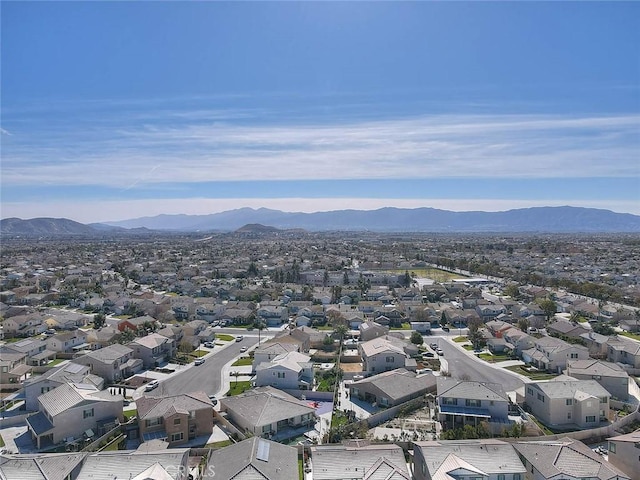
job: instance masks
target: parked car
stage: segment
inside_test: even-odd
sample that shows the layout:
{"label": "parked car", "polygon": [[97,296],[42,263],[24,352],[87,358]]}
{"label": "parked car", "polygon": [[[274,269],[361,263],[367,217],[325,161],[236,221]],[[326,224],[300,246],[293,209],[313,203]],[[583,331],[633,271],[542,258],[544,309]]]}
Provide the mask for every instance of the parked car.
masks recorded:
{"label": "parked car", "polygon": [[239,350],[242,352],[246,352],[248,348],[249,347],[244,346]]}
{"label": "parked car", "polygon": [[214,348],[215,345],[214,342],[205,342],[204,345],[205,347],[210,348]]}
{"label": "parked car", "polygon": [[218,401],[215,395],[209,395],[209,398],[212,403],[214,406],[217,405]]}
{"label": "parked car", "polygon": [[438,344],[436,343],[431,343],[430,346],[431,349],[436,350],[438,349]]}
{"label": "parked car", "polygon": [[236,342],[240,342],[242,341],[244,337],[241,335],[240,335],[236,337],[235,340]]}
{"label": "parked car", "polygon": [[444,356],[444,351],[442,349],[438,348],[436,351],[436,353],[440,356]]}
{"label": "parked car", "polygon": [[450,328],[445,326],[441,328],[443,329],[442,330],[445,332],[450,332]]}
{"label": "parked car", "polygon": [[159,385],[159,381],[157,380],[151,380],[145,387],[145,391],[151,391],[158,387]]}
{"label": "parked car", "polygon": [[203,358],[199,358],[194,361],[194,365],[196,366],[203,365],[201,364],[205,363],[205,359]]}
{"label": "parked car", "polygon": [[426,352],[422,354],[423,359],[424,358],[433,358],[435,357],[434,353],[430,352]]}

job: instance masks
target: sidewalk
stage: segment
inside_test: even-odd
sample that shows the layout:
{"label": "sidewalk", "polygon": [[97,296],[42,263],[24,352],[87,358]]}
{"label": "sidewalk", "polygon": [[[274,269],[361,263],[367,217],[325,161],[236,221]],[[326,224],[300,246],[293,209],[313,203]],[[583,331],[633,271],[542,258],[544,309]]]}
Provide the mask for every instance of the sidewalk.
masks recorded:
{"label": "sidewalk", "polygon": [[[239,372],[242,374],[237,379],[239,381],[246,381],[250,380],[254,377],[251,373],[252,369],[252,365],[240,366],[231,366],[238,359],[236,358],[225,364],[221,370],[221,386],[219,391],[214,394],[217,399],[225,397],[231,386],[231,382],[235,382],[237,377],[231,376],[231,372]],[[237,358],[244,356],[248,356],[251,351],[259,347],[257,343]],[[217,407],[219,410],[220,403],[218,403]]]}

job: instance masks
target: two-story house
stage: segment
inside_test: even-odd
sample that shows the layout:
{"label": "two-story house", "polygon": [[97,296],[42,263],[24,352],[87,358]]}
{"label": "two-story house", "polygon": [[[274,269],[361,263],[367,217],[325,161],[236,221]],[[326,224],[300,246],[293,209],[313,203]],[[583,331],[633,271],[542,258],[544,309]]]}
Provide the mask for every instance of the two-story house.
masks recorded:
{"label": "two-story house", "polygon": [[411,364],[416,362],[409,358],[400,342],[392,340],[389,336],[375,338],[359,344],[358,349],[363,362],[363,373],[370,375],[400,368],[406,368],[409,370],[415,370],[415,366]]}
{"label": "two-story house", "polygon": [[608,420],[609,410],[610,393],[594,380],[558,380],[554,381],[527,383],[525,387],[525,402],[537,419],[546,425],[558,428],[571,427],[576,426],[581,429],[593,428]]}
{"label": "two-story house", "polygon": [[213,405],[205,392],[193,392],[186,394],[181,394],[173,396],[159,397],[142,396],[136,402],[140,437],[145,441],[156,439],[165,439],[172,446],[183,444],[198,437],[211,434],[213,430]]}
{"label": "two-story house", "polygon": [[509,424],[509,398],[501,384],[459,380],[448,377],[437,377],[437,400],[439,411],[439,420],[443,423],[443,427],[449,429],[456,428],[466,425],[476,426],[483,421],[488,423],[490,427],[498,431]]}
{"label": "two-story house", "polygon": [[533,365],[541,370],[550,371],[561,373],[566,367],[568,361],[581,360],[585,360],[589,358],[589,351],[585,346],[574,344],[570,344],[560,339],[553,337],[545,336],[534,340],[534,347],[522,352],[522,360]]}
{"label": "two-story house", "polygon": [[313,387],[314,379],[313,364],[310,356],[294,351],[279,355],[268,362],[261,362],[256,368],[256,386],[272,386],[284,390],[311,390]]}
{"label": "two-story house", "polygon": [[176,349],[175,340],[156,333],[152,333],[143,337],[137,338],[128,344],[129,348],[133,349],[135,358],[142,360],[144,367],[148,369],[154,368],[167,362],[175,355]]}
{"label": "two-story house", "polygon": [[566,375],[579,380],[595,380],[609,392],[615,398],[623,401],[627,401],[629,397],[630,378],[626,371],[616,364],[592,359],[587,360],[570,361],[567,365]]}
{"label": "two-story house", "polygon": [[134,357],[134,350],[128,347],[118,344],[114,344],[88,353],[72,360],[72,362],[82,365],[87,365],[91,367],[91,372],[101,377],[108,383],[113,383],[124,379],[142,370],[143,366],[143,361]]}
{"label": "two-story house", "polygon": [[115,395],[106,390],[101,390],[89,384],[71,384],[65,383],[38,397],[39,406],[38,413],[27,418],[27,426],[38,449],[79,439],[90,438],[103,434],[122,420],[123,396]]}

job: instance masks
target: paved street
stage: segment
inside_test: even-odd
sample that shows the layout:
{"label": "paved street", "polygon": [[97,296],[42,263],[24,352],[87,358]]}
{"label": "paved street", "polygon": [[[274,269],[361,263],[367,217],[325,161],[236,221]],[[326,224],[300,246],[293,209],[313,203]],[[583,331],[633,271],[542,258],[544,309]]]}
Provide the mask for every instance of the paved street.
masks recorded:
{"label": "paved street", "polygon": [[[246,329],[241,332],[245,339],[240,342],[232,342],[224,347],[215,347],[214,351],[205,357],[205,363],[199,366],[192,365],[160,382],[160,386],[151,392],[145,392],[149,396],[172,395],[195,391],[204,391],[208,394],[217,394],[222,386],[221,375],[224,365],[241,355],[241,347],[251,347],[258,342],[257,332],[248,335]],[[262,332],[262,339],[273,336],[273,332]],[[232,333],[237,334],[237,329]]]}
{"label": "paved street", "polygon": [[523,387],[524,383],[520,377],[506,370],[491,365],[473,357],[446,339],[437,337],[425,337],[425,341],[429,343],[437,343],[444,352],[444,358],[448,365],[448,370],[453,378],[468,378],[475,381],[497,383],[501,384],[506,391],[513,391],[519,388]]}

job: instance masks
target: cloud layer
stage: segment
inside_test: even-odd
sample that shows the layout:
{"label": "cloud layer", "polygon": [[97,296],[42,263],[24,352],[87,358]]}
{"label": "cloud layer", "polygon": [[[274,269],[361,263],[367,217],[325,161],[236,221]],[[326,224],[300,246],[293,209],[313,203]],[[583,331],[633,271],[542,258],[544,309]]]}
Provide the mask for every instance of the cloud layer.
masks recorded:
{"label": "cloud layer", "polygon": [[280,122],[252,124],[247,111],[212,111],[200,110],[146,114],[146,119],[103,122],[95,120],[86,124],[54,124],[36,129],[12,127],[12,136],[6,136],[3,147],[2,186],[55,185],[97,185],[129,189],[149,185],[214,181],[267,180],[439,178],[444,177],[510,178],[589,177],[640,177],[638,162],[640,115],[570,117],[553,115],[451,115],[337,122],[312,124],[285,119]]}

